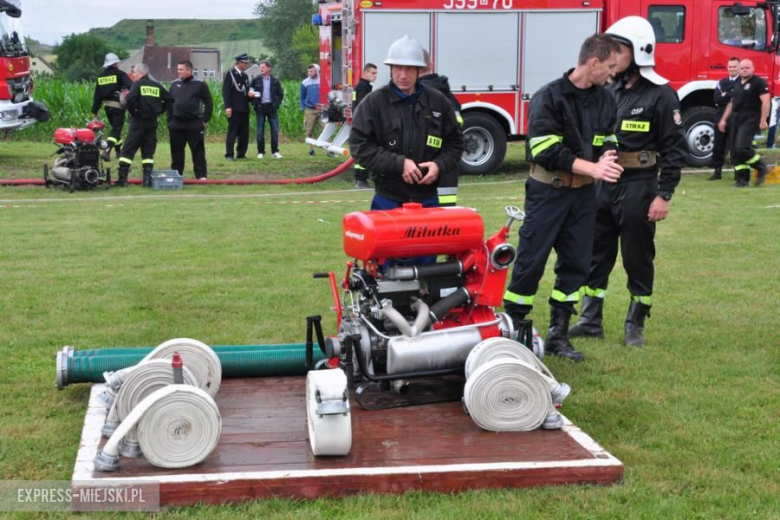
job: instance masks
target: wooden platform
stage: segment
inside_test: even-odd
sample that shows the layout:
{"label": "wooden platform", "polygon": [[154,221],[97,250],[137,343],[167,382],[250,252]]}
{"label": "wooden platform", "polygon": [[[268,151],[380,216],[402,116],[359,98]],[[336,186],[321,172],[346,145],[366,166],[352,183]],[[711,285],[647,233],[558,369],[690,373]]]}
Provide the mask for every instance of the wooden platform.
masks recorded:
{"label": "wooden platform", "polygon": [[114,473],[102,473],[94,470],[93,459],[105,442],[99,433],[107,412],[95,399],[104,385],[93,385],[72,480],[89,484],[154,480],[160,483],[161,505],[181,505],[199,502],[218,503],[269,497],[288,497],[310,499],[368,492],[401,493],[411,490],[450,492],[472,489],[525,487],[580,483],[613,484],[623,479],[623,464],[567,419],[563,430],[514,433],[494,433],[480,430],[463,411],[460,403],[448,403],[366,412],[352,402],[353,446],[348,457],[315,458],[310,451],[307,435],[304,377],[224,380],[216,400],[222,414],[223,426],[220,442],[216,450],[201,465],[181,470],[156,469],[144,459],[122,458],[120,470]]}

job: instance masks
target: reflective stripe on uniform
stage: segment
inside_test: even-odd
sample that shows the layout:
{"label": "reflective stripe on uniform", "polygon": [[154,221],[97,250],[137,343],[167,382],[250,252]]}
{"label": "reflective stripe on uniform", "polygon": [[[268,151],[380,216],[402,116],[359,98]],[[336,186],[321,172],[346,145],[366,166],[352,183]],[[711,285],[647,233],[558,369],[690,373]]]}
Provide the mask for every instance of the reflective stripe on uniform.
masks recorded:
{"label": "reflective stripe on uniform", "polygon": [[460,112],[459,111],[455,111],[456,119],[459,125],[459,126],[463,126],[464,122],[464,120]]}
{"label": "reflective stripe on uniform", "polygon": [[611,134],[604,137],[604,143],[606,143],[610,142],[615,144],[616,146],[618,143],[618,139],[616,135],[615,134]]}
{"label": "reflective stripe on uniform", "polygon": [[735,171],[744,170],[750,170],[750,166],[746,164],[738,164],[734,166]]}
{"label": "reflective stripe on uniform", "polygon": [[522,305],[533,305],[535,295],[519,295],[508,290],[504,293],[503,299],[510,302]]}
{"label": "reflective stripe on uniform", "polygon": [[106,85],[115,84],[117,83],[117,76],[115,75],[110,75],[112,76],[101,77],[97,77],[98,85],[102,86]]}
{"label": "reflective stripe on uniform", "polygon": [[555,135],[547,135],[530,139],[529,144],[531,151],[532,158],[543,151],[555,145],[563,142],[563,136]]}
{"label": "reflective stripe on uniform", "polygon": [[579,302],[580,298],[579,292],[572,293],[567,295],[558,290],[553,290],[551,295],[551,299],[560,302]]}
{"label": "reflective stripe on uniform", "polygon": [[115,138],[110,136],[106,138],[107,142],[114,144],[114,145],[118,144],[118,140]]}
{"label": "reflective stripe on uniform", "polygon": [[120,157],[119,160],[120,163],[132,164],[133,161],[131,159],[123,157]]}
{"label": "reflective stripe on uniform", "polygon": [[142,162],[142,164],[154,164],[154,160],[152,159],[143,159]]}
{"label": "reflective stripe on uniform", "polygon": [[593,298],[604,299],[606,291],[607,290],[603,289],[592,288],[584,285],[581,289],[582,294],[589,297]]}
{"label": "reflective stripe on uniform", "polygon": [[761,156],[759,154],[755,154],[752,158],[746,161],[746,164],[751,165],[757,162],[761,159]]}
{"label": "reflective stripe on uniform", "polygon": [[150,86],[140,86],[140,92],[141,96],[153,97],[160,98],[160,90],[158,87]]}
{"label": "reflective stripe on uniform", "polygon": [[644,121],[635,121],[623,120],[620,128],[622,131],[645,132],[650,132],[650,122]]}
{"label": "reflective stripe on uniform", "polygon": [[354,168],[357,170],[365,170],[365,168],[358,164],[354,164]]}
{"label": "reflective stripe on uniform", "polygon": [[642,296],[632,295],[631,300],[648,306],[652,305],[652,297],[649,295]]}
{"label": "reflective stripe on uniform", "polygon": [[444,205],[447,204],[456,205],[457,203],[457,195],[439,195],[438,197],[438,201],[440,205]]}

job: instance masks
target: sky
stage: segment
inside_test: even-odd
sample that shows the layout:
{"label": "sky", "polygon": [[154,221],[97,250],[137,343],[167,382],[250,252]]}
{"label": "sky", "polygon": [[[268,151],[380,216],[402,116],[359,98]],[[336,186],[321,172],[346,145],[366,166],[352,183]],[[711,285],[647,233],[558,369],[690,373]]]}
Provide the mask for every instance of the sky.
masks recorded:
{"label": "sky", "polygon": [[25,36],[34,38],[46,44],[61,43],[62,37],[74,33],[81,33],[95,27],[110,27],[122,19],[164,19],[168,18],[211,19],[230,19],[253,18],[252,12],[258,0],[136,0],[115,2],[110,0],[21,0],[22,14],[21,20]]}

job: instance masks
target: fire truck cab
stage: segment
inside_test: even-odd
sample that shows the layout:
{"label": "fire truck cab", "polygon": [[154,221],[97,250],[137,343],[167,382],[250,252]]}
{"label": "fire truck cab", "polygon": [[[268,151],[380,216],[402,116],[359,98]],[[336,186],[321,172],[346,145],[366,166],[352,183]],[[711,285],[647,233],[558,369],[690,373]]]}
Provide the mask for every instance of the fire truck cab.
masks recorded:
{"label": "fire truck cab", "polygon": [[773,95],[780,95],[778,79],[777,2],[700,0],[322,0],[312,22],[320,30],[321,104],[328,124],[319,139],[310,141],[334,153],[344,153],[351,120],[352,92],[366,63],[378,64],[376,87],[389,83],[389,68],[381,64],[391,43],[406,34],[418,41],[431,55],[433,71],[448,77],[451,89],[462,105],[466,147],[461,168],[463,174],[490,174],[502,164],[508,141],[521,140],[526,132],[529,101],[538,89],[576,64],[580,45],[587,36],[604,30],[620,18],[630,15],[641,15],[653,23],[658,41],[657,70],[671,81],[681,100],[692,165],[707,165],[712,154],[715,109],[713,98],[716,81],[724,76],[728,57],[752,58],[756,66],[756,73],[769,81]]}
{"label": "fire truck cab", "polygon": [[43,105],[34,103],[31,96],[33,88],[29,67],[30,63],[28,50],[25,41],[20,22],[21,12],[20,0],[0,0],[0,131],[13,131],[22,129],[48,117],[48,113]]}

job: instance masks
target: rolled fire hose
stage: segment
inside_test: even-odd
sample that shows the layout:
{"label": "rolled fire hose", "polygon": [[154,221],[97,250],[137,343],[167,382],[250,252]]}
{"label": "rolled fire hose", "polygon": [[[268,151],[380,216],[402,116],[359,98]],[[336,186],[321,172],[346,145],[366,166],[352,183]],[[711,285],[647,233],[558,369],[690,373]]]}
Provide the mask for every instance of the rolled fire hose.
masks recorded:
{"label": "rolled fire hose", "polygon": [[203,461],[216,448],[221,432],[221,418],[213,398],[206,392],[194,386],[172,384],[158,390],[148,396],[138,404],[117,429],[94,460],[95,468],[100,471],[116,471],[119,466],[119,442],[137,426],[137,437],[141,450],[148,461],[155,466],[165,468],[177,468],[190,467]]}
{"label": "rolled fire hose", "polygon": [[[198,382],[199,386],[213,397],[217,394],[221,383],[222,375],[221,363],[215,352],[207,345],[197,340],[186,338],[178,338],[164,342],[146,356],[143,361],[158,359],[171,360],[175,351],[180,354],[185,364],[193,374]],[[106,374],[106,384],[116,392],[135,367],[129,367],[119,371]]]}
{"label": "rolled fire hose", "polygon": [[[166,360],[151,360],[138,364],[124,381],[114,400],[102,430],[103,436],[110,437],[119,425],[144,398],[157,390],[173,383],[171,362]],[[182,368],[184,383],[191,386],[200,386],[196,378],[186,365]]]}
{"label": "rolled fire hose", "polygon": [[464,405],[476,424],[485,430],[498,432],[511,431],[529,431],[541,427],[549,415],[556,414],[548,383],[535,367],[517,359],[507,358],[497,358],[482,364],[472,373],[466,383],[464,391]]}
{"label": "rolled fire hose", "polygon": [[328,370],[310,371],[307,376],[306,394],[308,430],[311,449],[315,456],[346,456],[351,449],[352,437],[351,418],[349,410],[349,404],[346,375],[342,369],[326,369]]}

